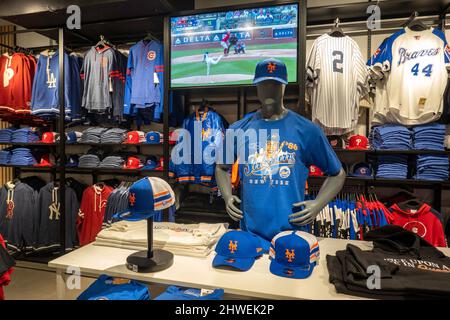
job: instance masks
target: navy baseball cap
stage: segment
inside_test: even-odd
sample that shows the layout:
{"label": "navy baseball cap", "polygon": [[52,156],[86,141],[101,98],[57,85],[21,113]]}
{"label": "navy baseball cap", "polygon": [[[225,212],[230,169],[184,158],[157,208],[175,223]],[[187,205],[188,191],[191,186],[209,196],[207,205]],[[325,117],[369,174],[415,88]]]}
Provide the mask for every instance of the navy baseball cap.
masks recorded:
{"label": "navy baseball cap", "polygon": [[367,163],[361,162],[359,163],[353,164],[351,167],[349,176],[356,177],[368,178],[372,178],[373,176],[373,172],[372,167]]}
{"label": "navy baseball cap", "polygon": [[268,80],[274,80],[284,84],[288,84],[288,78],[286,65],[282,61],[270,58],[272,59],[267,59],[262,61],[257,64],[255,72],[255,76],[253,82],[255,84]]}
{"label": "navy baseball cap", "polygon": [[128,209],[123,212],[115,214],[114,218],[119,220],[136,221],[144,220],[150,218],[160,211],[169,208],[175,204],[175,196],[173,191],[169,184],[163,179],[156,177],[146,177],[132,184],[129,190],[128,203]]}
{"label": "navy baseball cap", "polygon": [[141,169],[151,170],[156,169],[159,165],[160,164],[159,159],[155,156],[151,156],[147,157],[144,167]]}
{"label": "navy baseball cap", "polygon": [[224,234],[218,242],[215,249],[217,254],[213,261],[213,268],[222,267],[230,267],[242,271],[248,271],[253,265],[257,258],[263,255],[263,249],[261,245],[261,240],[256,236],[250,233],[242,231],[233,230]]}
{"label": "navy baseball cap", "polygon": [[81,136],[81,133],[73,131],[74,132],[67,132],[66,135],[66,142],[69,144],[73,144],[77,143]]}
{"label": "navy baseball cap", "polygon": [[68,167],[78,167],[79,159],[78,155],[70,155],[67,160],[66,165]]}
{"label": "navy baseball cap", "polygon": [[318,241],[316,237],[311,234],[301,231],[284,231],[275,236],[272,241],[269,253],[271,259],[270,268],[271,273],[277,276],[298,279],[303,279],[307,278],[312,274],[314,267],[318,264],[320,255]]}

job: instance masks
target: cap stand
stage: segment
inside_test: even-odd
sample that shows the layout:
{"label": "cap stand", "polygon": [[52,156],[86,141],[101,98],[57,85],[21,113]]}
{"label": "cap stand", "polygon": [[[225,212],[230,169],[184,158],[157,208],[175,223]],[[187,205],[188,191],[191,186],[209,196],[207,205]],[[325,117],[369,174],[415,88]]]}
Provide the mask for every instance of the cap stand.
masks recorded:
{"label": "cap stand", "polygon": [[129,270],[140,273],[148,273],[161,271],[166,269],[170,267],[173,263],[174,257],[172,253],[164,250],[157,249],[153,251],[153,217],[147,219],[147,228],[148,246],[148,250],[142,251],[137,252],[127,257],[127,261],[126,265]]}

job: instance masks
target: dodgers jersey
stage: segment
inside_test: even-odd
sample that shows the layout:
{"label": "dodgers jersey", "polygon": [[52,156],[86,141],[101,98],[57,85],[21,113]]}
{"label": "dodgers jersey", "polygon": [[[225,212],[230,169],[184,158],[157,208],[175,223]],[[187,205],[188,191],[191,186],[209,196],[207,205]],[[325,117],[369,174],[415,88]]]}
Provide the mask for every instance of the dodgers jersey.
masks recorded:
{"label": "dodgers jersey", "polygon": [[307,61],[307,85],[312,107],[312,120],[323,128],[327,135],[341,135],[353,131],[357,125],[359,109],[359,100],[368,93],[368,71],[364,61],[359,47],[355,41],[348,36],[342,37],[335,37],[325,34],[320,37],[314,42]]}
{"label": "dodgers jersey", "polygon": [[[266,240],[267,250],[273,237],[282,231],[299,229],[299,227],[289,223],[289,217],[294,211],[293,204],[304,200],[305,186],[309,171],[309,166],[313,164],[323,170],[326,174],[337,175],[342,167],[341,163],[320,128],[305,118],[288,109],[287,115],[279,120],[267,120],[262,118],[260,111],[233,124],[230,129],[240,129],[247,133],[245,139],[231,139],[231,131],[227,130],[223,146],[223,158],[218,159],[228,163],[229,157],[236,159],[245,154],[244,158],[239,158],[239,170],[242,187],[242,198],[241,209],[244,213],[241,222],[241,229],[257,235]],[[248,134],[251,134],[254,129],[257,137],[256,142],[251,143]]]}
{"label": "dodgers jersey", "polygon": [[433,122],[441,117],[443,106],[443,96],[447,82],[447,66],[450,61],[450,49],[445,38],[445,34],[440,30],[431,28],[424,31],[415,31],[405,28],[392,35],[376,53],[372,61],[373,68],[381,72],[386,79],[386,87],[389,119],[393,122],[405,125],[415,125]]}

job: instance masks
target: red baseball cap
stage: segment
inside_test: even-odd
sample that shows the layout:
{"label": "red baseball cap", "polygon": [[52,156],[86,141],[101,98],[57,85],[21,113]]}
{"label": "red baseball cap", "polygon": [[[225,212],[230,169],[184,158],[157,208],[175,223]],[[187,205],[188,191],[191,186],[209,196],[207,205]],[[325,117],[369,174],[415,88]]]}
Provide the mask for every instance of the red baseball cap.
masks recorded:
{"label": "red baseball cap", "polygon": [[40,161],[39,163],[34,165],[34,166],[39,167],[52,167],[54,165],[50,160],[50,154],[47,154],[42,156]]}
{"label": "red baseball cap", "polygon": [[314,165],[311,165],[309,169],[309,176],[312,177],[319,177],[324,175],[321,169]]}
{"label": "red baseball cap", "polygon": [[125,165],[125,168],[128,169],[139,169],[143,167],[143,166],[139,158],[137,157],[131,156],[130,158],[129,156]]}
{"label": "red baseball cap", "polygon": [[365,136],[359,135],[355,135],[349,138],[349,145],[347,148],[347,149],[352,150],[364,150],[368,149],[369,141]]}
{"label": "red baseball cap", "polygon": [[39,142],[40,143],[55,143],[57,137],[57,133],[55,132],[44,132],[41,139]]}
{"label": "red baseball cap", "polygon": [[165,158],[161,157],[160,156],[159,163],[158,167],[153,170],[159,171],[163,171],[164,167],[164,159]]}
{"label": "red baseball cap", "polygon": [[146,140],[145,135],[145,133],[141,131],[131,131],[127,133],[127,138],[124,144],[138,144],[143,142]]}
{"label": "red baseball cap", "polygon": [[169,145],[175,145],[178,139],[178,134],[175,133],[175,131],[171,131],[170,133],[169,131]]}

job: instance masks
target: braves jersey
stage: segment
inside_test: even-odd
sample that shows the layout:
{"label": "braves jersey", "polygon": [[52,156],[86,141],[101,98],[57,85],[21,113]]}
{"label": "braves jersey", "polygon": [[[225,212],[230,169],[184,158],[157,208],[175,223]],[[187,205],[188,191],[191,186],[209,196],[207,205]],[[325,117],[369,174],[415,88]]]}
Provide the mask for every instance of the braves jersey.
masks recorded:
{"label": "braves jersey", "polygon": [[387,39],[385,44],[376,52],[372,61],[373,68],[385,76],[389,119],[393,122],[405,125],[415,125],[433,122],[441,116],[443,107],[443,96],[447,81],[447,66],[450,61],[450,49],[445,38],[445,34],[440,30],[431,28],[424,31],[414,31],[406,27]]}
{"label": "braves jersey", "polygon": [[[314,164],[327,174],[332,175],[338,174],[342,167],[340,162],[320,128],[305,118],[289,110],[286,116],[280,120],[268,121],[262,118],[260,110],[251,116],[237,122],[230,126],[233,131],[228,130],[223,143],[224,156],[220,155],[218,160],[227,163],[233,163],[239,156],[239,169],[242,188],[241,202],[241,209],[244,217],[241,221],[241,229],[260,236],[266,241],[267,250],[273,237],[282,231],[299,229],[299,227],[289,223],[289,217],[294,211],[293,204],[304,201],[305,187],[310,165]],[[229,134],[238,129],[249,134],[254,130],[257,137],[257,142],[250,142],[249,136],[229,142]]]}
{"label": "braves jersey", "polygon": [[444,231],[442,217],[440,213],[434,210],[429,205],[423,204],[418,210],[404,210],[395,204],[389,209],[392,214],[391,224],[399,226],[418,235],[432,245],[438,247],[447,247]]}
{"label": "braves jersey", "polygon": [[145,285],[133,280],[115,278],[105,275],[101,275],[98,279],[87,288],[76,300],[150,300],[151,298],[148,289]]}
{"label": "braves jersey", "polygon": [[334,37],[326,34],[316,39],[310,52],[307,64],[307,81],[308,91],[312,108],[312,120],[323,128],[327,135],[341,135],[353,131],[357,124],[359,109],[359,100],[368,93],[368,71],[361,54],[360,49],[356,42],[348,36],[342,37]]}
{"label": "braves jersey", "polygon": [[125,92],[124,107],[124,114],[135,114],[135,108],[145,108],[155,106],[155,109],[153,117],[155,121],[161,120],[162,107],[164,94],[163,87],[163,73],[164,69],[163,54],[163,49],[162,44],[157,41],[151,41],[147,42],[142,40],[130,48],[127,65],[127,76]]}

